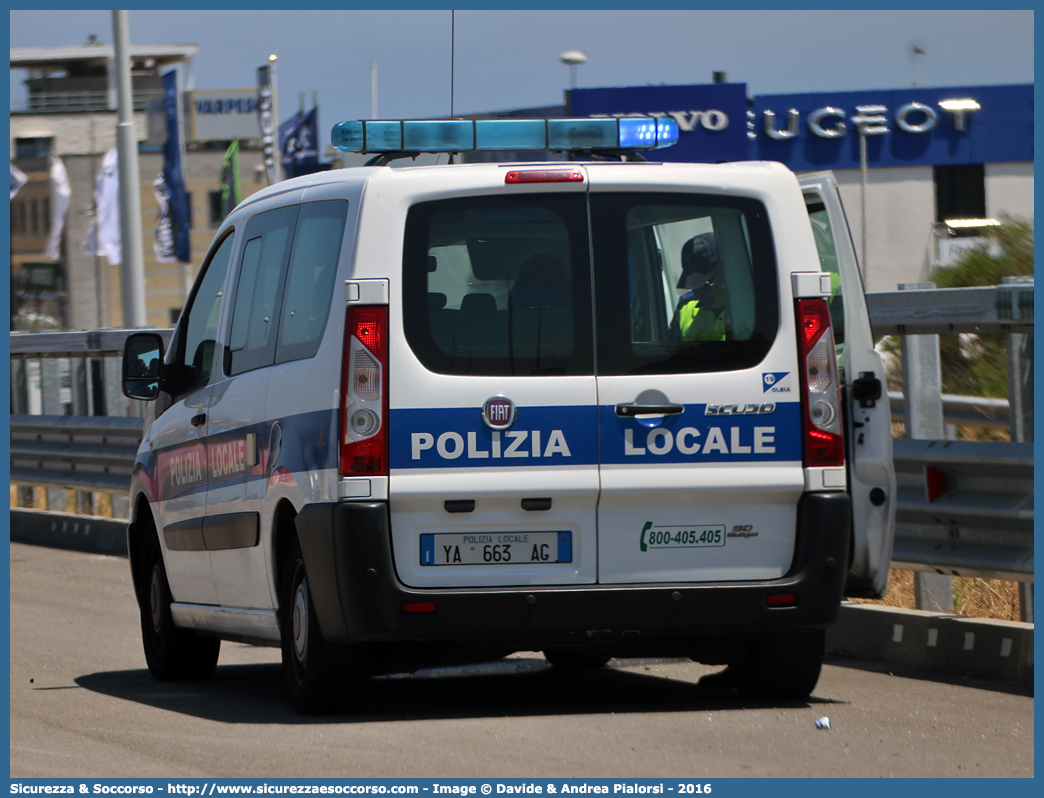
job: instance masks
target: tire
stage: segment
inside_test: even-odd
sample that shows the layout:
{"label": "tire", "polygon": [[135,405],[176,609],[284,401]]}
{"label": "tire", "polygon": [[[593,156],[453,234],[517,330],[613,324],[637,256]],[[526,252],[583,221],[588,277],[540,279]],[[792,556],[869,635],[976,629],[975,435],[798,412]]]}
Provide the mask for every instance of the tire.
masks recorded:
{"label": "tire", "polygon": [[295,539],[284,567],[281,583],[281,646],[283,671],[293,706],[301,714],[319,714],[357,711],[363,702],[369,687],[369,673],[365,649],[361,646],[344,646],[330,644],[323,639],[309,590],[307,574],[299,543]]}
{"label": "tire", "polygon": [[816,686],[820,673],[825,652],[825,630],[782,633],[767,633],[755,639],[744,660],[730,665],[729,670],[735,685],[744,697],[759,699],[802,699],[808,697]]}
{"label": "tire", "polygon": [[557,649],[550,649],[543,652],[545,659],[557,670],[592,670],[605,666],[610,660],[612,656],[596,650]]}
{"label": "tire", "polygon": [[141,555],[139,605],[144,653],[150,673],[159,681],[202,680],[209,678],[215,670],[220,650],[220,639],[200,635],[190,630],[180,629],[174,625],[170,609],[172,597],[155,528],[151,525],[146,531]]}

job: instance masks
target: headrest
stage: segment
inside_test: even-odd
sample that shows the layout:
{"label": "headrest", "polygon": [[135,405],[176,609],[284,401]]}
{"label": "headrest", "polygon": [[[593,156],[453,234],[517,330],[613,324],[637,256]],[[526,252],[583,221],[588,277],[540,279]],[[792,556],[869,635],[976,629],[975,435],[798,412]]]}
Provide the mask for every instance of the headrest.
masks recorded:
{"label": "headrest", "polygon": [[683,289],[698,289],[707,284],[718,270],[720,266],[720,262],[714,233],[703,233],[692,238],[683,245],[681,253],[682,273],[679,279],[677,287]]}
{"label": "headrest", "polygon": [[462,313],[467,314],[486,314],[495,312],[497,309],[496,300],[491,294],[485,293],[472,293],[466,295],[462,298],[460,308]]}

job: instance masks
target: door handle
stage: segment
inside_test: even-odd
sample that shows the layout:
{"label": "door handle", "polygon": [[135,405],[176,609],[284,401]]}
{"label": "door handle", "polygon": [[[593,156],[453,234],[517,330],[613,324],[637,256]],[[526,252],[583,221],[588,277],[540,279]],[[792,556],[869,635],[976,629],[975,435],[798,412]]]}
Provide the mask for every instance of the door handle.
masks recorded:
{"label": "door handle", "polygon": [[882,395],[882,388],[881,381],[875,377],[874,372],[860,372],[858,378],[852,382],[852,397],[857,400],[862,408],[872,408],[876,406],[876,401],[881,399]]}
{"label": "door handle", "polygon": [[192,426],[201,426],[206,423],[206,414],[204,413],[192,417],[191,422]]}
{"label": "door handle", "polygon": [[684,413],[684,405],[672,403],[656,404],[640,404],[636,403],[625,403],[617,404],[615,410],[617,415],[621,417],[634,417],[638,415],[670,415]]}

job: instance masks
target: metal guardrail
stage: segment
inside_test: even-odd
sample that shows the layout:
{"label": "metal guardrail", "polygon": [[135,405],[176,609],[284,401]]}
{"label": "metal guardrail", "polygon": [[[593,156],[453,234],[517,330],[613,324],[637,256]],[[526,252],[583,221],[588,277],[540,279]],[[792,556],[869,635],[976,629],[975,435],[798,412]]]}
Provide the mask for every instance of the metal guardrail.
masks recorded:
{"label": "metal guardrail", "polygon": [[[898,488],[896,537],[892,567],[954,575],[987,577],[1033,582],[1033,477],[1032,444],[898,439],[893,442]],[[11,482],[16,484],[53,486],[89,490],[126,491],[142,427],[142,419],[118,417],[42,416],[11,416]],[[1033,333],[1033,287],[1031,283],[969,289],[913,290],[866,295],[875,334],[919,335],[970,332]],[[101,330],[86,332],[57,332],[10,336],[12,359],[120,357],[129,330]],[[1008,401],[967,397],[941,396],[946,422],[1007,427],[1011,413]],[[902,418],[906,398],[893,392],[888,396],[894,417]],[[944,488],[931,502],[926,492],[926,473]],[[172,330],[156,330],[169,342]]]}
{"label": "metal guardrail", "polygon": [[[974,397],[943,394],[941,396],[945,424],[963,424],[1005,429],[1010,427],[1010,406],[1008,400],[982,397]],[[905,399],[904,393],[888,391],[892,421],[904,421]]]}
{"label": "metal guardrail", "polygon": [[909,290],[894,292],[870,293],[866,296],[874,336],[965,333],[1032,333],[1034,315],[1033,282],[987,287]]}
{"label": "metal guardrail", "polygon": [[[10,353],[12,358],[94,358],[121,357],[125,341],[130,333],[142,330],[118,329],[104,329],[95,331],[61,332],[50,332],[30,334],[20,333],[12,333],[10,337]],[[163,336],[165,347],[169,344],[174,329],[148,329]]]}
{"label": "metal guardrail", "polygon": [[108,417],[12,415],[10,419],[11,430],[10,477],[12,483],[105,492],[127,492],[138,446],[143,434],[143,419],[130,417]]}
{"label": "metal guardrail", "polygon": [[1005,579],[1032,583],[1034,551],[1033,443],[1023,443],[895,439],[892,446],[897,483],[896,536],[891,565],[899,569],[928,570],[947,575]]}

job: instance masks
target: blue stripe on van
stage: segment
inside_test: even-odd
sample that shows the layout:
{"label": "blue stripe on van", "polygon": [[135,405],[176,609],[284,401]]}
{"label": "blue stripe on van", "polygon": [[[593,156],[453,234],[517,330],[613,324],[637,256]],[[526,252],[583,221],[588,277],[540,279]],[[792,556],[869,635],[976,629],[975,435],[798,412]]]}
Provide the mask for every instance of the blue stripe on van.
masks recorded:
{"label": "blue stripe on van", "polygon": [[[706,415],[706,404],[687,405],[683,413],[666,417],[652,428],[635,419],[617,417],[614,405],[520,407],[511,429],[494,433],[482,420],[480,408],[447,408],[393,409],[390,413],[390,466],[395,469],[577,465],[596,465],[599,461],[599,420],[601,429],[601,460],[602,464],[652,463],[708,463],[801,461],[802,454],[800,402],[777,403],[771,412],[730,415]],[[336,468],[338,412],[332,409],[280,417],[282,436],[278,465],[294,473]],[[244,426],[237,433],[257,432],[259,450],[268,455],[272,422]],[[138,465],[155,480],[155,456],[147,452]]]}
{"label": "blue stripe on van", "polygon": [[390,416],[390,464],[393,469],[418,468],[502,467],[572,465],[593,465],[597,463],[597,409],[593,406],[563,406],[519,407],[513,427],[504,431],[493,431],[483,422],[480,407],[457,408],[392,409]]}
{"label": "blue stripe on van", "polygon": [[658,463],[717,463],[798,461],[802,460],[801,415],[800,402],[740,406],[736,415],[707,415],[707,404],[686,405],[683,413],[664,417],[656,426],[648,426],[636,419],[618,417],[612,405],[600,407],[602,437],[601,464]]}

